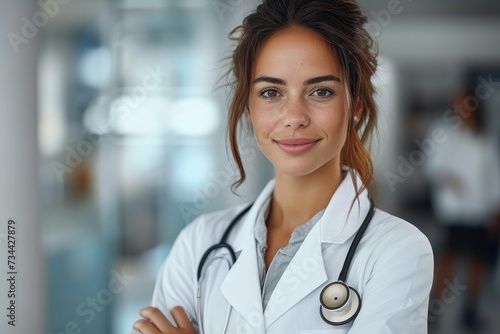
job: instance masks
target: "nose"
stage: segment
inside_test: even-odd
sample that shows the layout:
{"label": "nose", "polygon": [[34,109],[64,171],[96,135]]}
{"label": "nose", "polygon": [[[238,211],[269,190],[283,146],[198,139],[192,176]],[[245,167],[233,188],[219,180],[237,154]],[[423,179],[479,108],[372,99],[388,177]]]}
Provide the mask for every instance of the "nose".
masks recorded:
{"label": "nose", "polygon": [[300,98],[291,98],[286,104],[283,109],[282,116],[282,121],[284,126],[288,128],[295,129],[303,128],[308,126],[310,121],[309,116],[307,112],[307,109],[303,102]]}

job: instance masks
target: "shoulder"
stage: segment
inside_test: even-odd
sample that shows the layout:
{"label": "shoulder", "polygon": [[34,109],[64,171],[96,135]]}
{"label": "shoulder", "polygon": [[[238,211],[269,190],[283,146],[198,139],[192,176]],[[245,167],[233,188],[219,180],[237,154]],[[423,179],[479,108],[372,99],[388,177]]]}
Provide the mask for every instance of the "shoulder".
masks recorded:
{"label": "shoulder", "polygon": [[203,214],[199,216],[183,228],[178,235],[165,261],[166,265],[163,270],[168,271],[174,266],[185,268],[189,267],[194,274],[199,261],[208,248],[220,242],[223,235],[232,220],[246,205],[236,205],[225,209]]}
{"label": "shoulder", "polygon": [[370,227],[367,231],[368,238],[366,238],[368,247],[374,251],[374,254],[383,255],[388,258],[395,257],[412,257],[426,255],[432,255],[432,248],[427,236],[420,231],[416,226],[405,220],[390,214],[382,210],[377,209]]}
{"label": "shoulder", "polygon": [[203,244],[213,244],[218,242],[231,222],[248,204],[238,204],[225,209],[211,212],[200,215],[186,226],[180,233],[178,237],[185,240],[197,241]]}
{"label": "shoulder", "polygon": [[[363,253],[357,267],[353,267],[351,279],[358,288],[364,303],[367,307],[362,307],[359,316],[353,326],[351,331],[358,333],[374,332],[381,333],[399,333],[409,331],[413,333],[428,333],[425,329],[428,304],[433,278],[433,261],[432,250],[426,236],[413,225],[402,219],[377,209],[366,235],[362,240],[363,246]],[[383,313],[377,306],[383,305]]]}
{"label": "shoulder", "polygon": [[417,227],[406,221],[381,210],[377,209],[370,228],[366,232],[366,238],[362,239],[359,248],[363,250],[360,263],[363,281],[362,285],[368,287],[373,291],[379,289],[388,292],[382,287],[393,286],[401,286],[397,290],[400,296],[412,296],[417,291],[427,295],[433,280],[434,264],[433,251],[429,240]]}

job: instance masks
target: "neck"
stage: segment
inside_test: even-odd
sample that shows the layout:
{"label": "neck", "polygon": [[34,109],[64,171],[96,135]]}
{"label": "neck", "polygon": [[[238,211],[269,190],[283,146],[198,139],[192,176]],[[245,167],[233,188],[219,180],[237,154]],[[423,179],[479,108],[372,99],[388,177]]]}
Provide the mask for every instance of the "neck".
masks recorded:
{"label": "neck", "polygon": [[271,202],[271,210],[269,214],[268,225],[292,232],[296,227],[305,223],[310,219],[318,212],[327,206],[331,198],[342,181],[342,174],[340,165],[334,166],[326,166],[306,176],[292,176],[276,172],[276,184]]}

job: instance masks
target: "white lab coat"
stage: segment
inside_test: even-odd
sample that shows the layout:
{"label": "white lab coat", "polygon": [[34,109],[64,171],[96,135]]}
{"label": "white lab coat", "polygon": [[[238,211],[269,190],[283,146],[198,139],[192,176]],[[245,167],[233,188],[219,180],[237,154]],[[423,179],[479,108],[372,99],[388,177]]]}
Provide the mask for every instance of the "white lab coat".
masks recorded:
{"label": "white lab coat", "polygon": [[[208,266],[203,286],[202,308],[205,334],[217,334],[222,332],[230,303],[232,310],[227,333],[274,333],[278,334],[307,333],[348,333],[352,334],[383,333],[406,334],[427,333],[427,312],[433,275],[433,254],[428,240],[417,228],[403,220],[377,209],[373,218],[353,258],[346,283],[358,291],[362,300],[361,310],[354,322],[339,326],[331,326],[321,319],[319,296],[323,286],[338,279],[347,252],[354,236],[369,210],[369,202],[366,190],[360,198],[360,206],[356,203],[348,213],[354,194],[353,183],[349,173],[333,196],[321,219],[312,229],[297,252],[278,283],[265,310],[263,312],[257,261],[256,243],[253,231],[259,206],[272,194],[275,182],[271,180],[256,200],[252,208],[237,224],[231,233],[228,241],[240,256],[229,272],[224,261],[214,261]],[[239,206],[200,216],[180,233],[159,274],[151,303],[170,317],[169,310],[178,305],[183,306],[189,317],[195,322],[196,271],[201,257],[207,248],[219,241],[229,223],[244,206]],[[228,254],[221,250],[217,255]]]}
{"label": "white lab coat", "polygon": [[[425,169],[427,174],[436,186],[433,187],[433,200],[437,215],[442,223],[448,225],[459,225],[469,227],[486,227],[490,222],[490,217],[497,213],[500,202],[500,165],[498,150],[490,139],[484,136],[476,134],[465,128],[454,128],[439,123],[440,129],[444,130],[446,141],[437,145],[436,152],[429,155]],[[450,175],[458,179],[460,188],[456,190],[450,187],[440,185],[444,175]]]}

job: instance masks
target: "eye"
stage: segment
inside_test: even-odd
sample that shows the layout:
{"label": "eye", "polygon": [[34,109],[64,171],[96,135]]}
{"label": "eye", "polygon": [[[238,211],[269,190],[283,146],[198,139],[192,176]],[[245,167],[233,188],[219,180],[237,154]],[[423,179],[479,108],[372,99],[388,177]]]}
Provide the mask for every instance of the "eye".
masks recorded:
{"label": "eye", "polygon": [[322,87],[318,88],[312,93],[313,96],[322,97],[328,97],[334,95],[334,93],[331,89]]}
{"label": "eye", "polygon": [[273,89],[266,89],[262,91],[258,94],[264,98],[270,99],[278,97],[280,94],[277,90]]}

